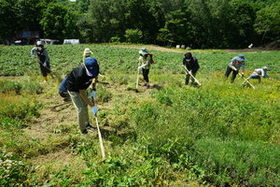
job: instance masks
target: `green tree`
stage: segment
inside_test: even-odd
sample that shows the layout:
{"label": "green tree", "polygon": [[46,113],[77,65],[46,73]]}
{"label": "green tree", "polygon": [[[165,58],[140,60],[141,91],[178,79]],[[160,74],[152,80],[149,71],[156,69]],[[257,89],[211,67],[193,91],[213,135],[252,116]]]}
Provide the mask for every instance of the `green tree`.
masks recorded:
{"label": "green tree", "polygon": [[143,36],[142,31],[141,31],[137,29],[129,29],[125,31],[125,37],[128,43],[129,42],[133,43],[137,43],[141,42]]}
{"label": "green tree", "polygon": [[273,4],[266,7],[262,9],[257,12],[257,17],[256,22],[254,26],[258,34],[261,34],[264,41],[271,41],[275,40],[280,39],[279,32],[280,34],[280,2],[277,2]]}
{"label": "green tree", "polygon": [[10,39],[10,40],[15,36],[17,29],[18,31],[18,24],[19,24],[17,20],[16,7],[15,9],[14,4],[17,2],[14,0],[0,0],[0,18],[1,16],[0,23],[0,42],[1,40]]}
{"label": "green tree", "polygon": [[231,44],[232,47],[239,48],[247,47],[251,42],[256,43],[257,41],[257,36],[253,26],[255,22],[256,16],[256,12],[252,3],[250,0],[233,0],[230,4],[232,8],[232,13],[229,21],[230,21],[231,26],[232,30],[233,31],[229,32],[228,39]]}
{"label": "green tree", "polygon": [[77,14],[61,4],[57,3],[50,3],[47,8],[43,13],[42,19],[41,19],[40,23],[44,32],[45,37],[63,40],[65,38],[78,38],[79,34],[77,26],[76,27]]}
{"label": "green tree", "polygon": [[15,6],[17,10],[17,15],[20,23],[19,26],[20,29],[23,30],[40,31],[40,25],[39,23],[41,16],[42,7],[39,6],[37,0],[18,0],[16,5]]}
{"label": "green tree", "polygon": [[190,45],[192,44],[193,34],[192,26],[189,12],[185,10],[176,10],[178,11],[173,11],[167,16],[167,20],[164,28],[160,29],[157,39],[165,44],[171,45],[178,44],[183,44]]}
{"label": "green tree", "polygon": [[111,0],[103,1],[95,0],[91,0],[89,8],[88,14],[84,15],[82,19],[79,23],[79,28],[85,28],[90,31],[90,35],[84,34],[86,40],[90,40],[92,42],[106,42],[110,41],[111,37],[117,36],[119,37],[123,37],[126,29],[129,26],[126,26],[125,15],[126,10],[125,9],[125,2],[121,0]]}

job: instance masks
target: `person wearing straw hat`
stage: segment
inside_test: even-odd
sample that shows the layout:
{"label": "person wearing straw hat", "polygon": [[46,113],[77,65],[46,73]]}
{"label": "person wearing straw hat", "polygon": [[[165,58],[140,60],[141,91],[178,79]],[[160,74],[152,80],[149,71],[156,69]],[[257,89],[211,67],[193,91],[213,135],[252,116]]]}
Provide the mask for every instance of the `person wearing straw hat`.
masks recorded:
{"label": "person wearing straw hat", "polygon": [[90,57],[93,53],[89,48],[85,48],[83,54],[83,61],[84,61],[86,57]]}
{"label": "person wearing straw hat", "polygon": [[88,133],[87,129],[95,129],[90,125],[89,120],[88,109],[88,105],[92,107],[93,107],[94,114],[96,115],[98,110],[95,104],[94,100],[89,99],[87,96],[86,91],[90,86],[91,84],[91,96],[97,94],[95,93],[96,89],[96,80],[98,76],[99,72],[99,66],[96,59],[93,57],[86,57],[83,64],[73,69],[67,77],[66,82],[66,86],[71,99],[76,109],[77,113],[80,130],[82,134],[86,134]]}
{"label": "person wearing straw hat", "polygon": [[189,83],[190,77],[191,79],[191,85],[195,85],[195,81],[193,77],[195,77],[195,76],[197,72],[200,67],[198,63],[198,60],[194,57],[193,57],[191,52],[188,52],[184,54],[183,63],[183,64],[193,76],[192,78],[191,75],[187,73],[186,76],[185,80],[185,84],[188,85]]}
{"label": "person wearing straw hat", "polygon": [[155,63],[153,60],[153,55],[151,53],[150,54],[146,48],[142,48],[139,50],[139,54],[140,56],[138,60],[138,70],[142,70],[142,74],[145,82],[144,85],[144,87],[145,85],[148,89],[150,85],[149,84],[149,72],[151,65]]}
{"label": "person wearing straw hat", "polygon": [[37,56],[38,58],[38,62],[40,67],[41,73],[46,83],[47,79],[48,80],[47,76],[50,75],[53,79],[54,77],[51,71],[50,66],[50,59],[46,47],[45,49],[42,41],[37,41],[36,43],[36,47],[33,47],[31,50],[31,56],[33,57]]}
{"label": "person wearing straw hat", "polygon": [[228,64],[225,74],[225,76],[227,79],[232,71],[231,83],[233,83],[235,79],[237,74],[238,74],[240,69],[242,68],[242,72],[241,75],[244,76],[245,62],[245,56],[241,54],[233,58],[229,64]]}
{"label": "person wearing straw hat", "polygon": [[265,78],[269,78],[268,74],[267,76],[268,67],[266,66],[263,67],[258,69],[253,70],[255,71],[246,79],[258,79],[259,84],[261,81],[261,77]]}

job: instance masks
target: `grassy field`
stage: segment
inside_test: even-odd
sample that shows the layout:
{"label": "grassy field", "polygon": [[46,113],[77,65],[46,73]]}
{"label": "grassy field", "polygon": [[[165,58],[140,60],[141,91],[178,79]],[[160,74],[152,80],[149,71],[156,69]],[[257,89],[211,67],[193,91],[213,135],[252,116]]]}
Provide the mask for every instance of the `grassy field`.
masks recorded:
{"label": "grassy field", "polygon": [[[98,116],[106,149],[107,159],[102,163],[97,133],[93,132],[85,136],[80,134],[76,120],[76,112],[71,103],[64,103],[57,92],[59,81],[52,79],[45,84],[40,76],[38,65],[30,56],[31,46],[0,46],[0,124],[0,186],[35,186],[40,185],[55,186],[179,186],[277,186],[280,182],[280,100],[279,63],[280,51],[267,51],[231,52],[223,50],[191,50],[198,59],[202,68],[196,76],[202,84],[201,89],[184,85],[184,72],[181,66],[184,51],[153,46],[145,46],[153,53],[156,64],[151,68],[150,78],[155,87],[151,89],[139,88],[139,92],[134,92],[138,52],[142,45],[99,45],[69,45],[47,46],[51,60],[52,69],[57,76],[61,78],[79,64],[85,47],[90,47],[100,64],[102,75],[97,90],[98,107],[100,111]],[[269,74],[274,79],[266,80],[259,84],[253,80],[256,90],[242,86],[242,79],[238,77],[233,84],[223,78],[224,71],[229,60],[240,52],[247,57],[246,77],[255,69],[267,65],[270,69]]]}

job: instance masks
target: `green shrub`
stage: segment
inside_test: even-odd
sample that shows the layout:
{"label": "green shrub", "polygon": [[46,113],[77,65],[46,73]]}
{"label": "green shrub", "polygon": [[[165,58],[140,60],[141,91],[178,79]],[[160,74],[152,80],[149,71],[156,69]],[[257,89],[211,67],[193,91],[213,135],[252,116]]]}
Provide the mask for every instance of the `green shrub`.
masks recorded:
{"label": "green shrub", "polygon": [[104,163],[100,164],[96,164],[93,160],[87,163],[88,167],[84,173],[84,179],[82,185],[91,186],[91,185],[104,186],[150,186],[162,183],[166,179],[173,175],[171,175],[167,168],[169,167],[167,163],[160,157],[155,157],[152,155],[148,155],[145,148],[141,148],[142,146],[138,145],[134,147],[128,147],[124,152],[117,155],[113,155],[108,157]]}
{"label": "green shrub", "polygon": [[28,174],[30,171],[30,167],[15,157],[14,157],[12,153],[8,152],[3,148],[0,148],[0,186],[24,186],[28,185],[27,178]]}
{"label": "green shrub", "polygon": [[24,120],[28,119],[30,117],[35,116],[39,116],[39,109],[40,109],[42,105],[37,102],[33,100],[28,99],[19,97],[11,97],[3,96],[0,98],[0,102],[3,104],[0,107],[0,116],[3,117],[7,117],[11,119]]}
{"label": "green shrub", "polygon": [[22,92],[29,94],[39,94],[43,93],[43,88],[37,81],[25,80],[27,81],[23,81],[22,84]]}
{"label": "green shrub", "polygon": [[269,145],[251,142],[231,141],[220,141],[212,139],[202,139],[194,144],[192,150],[189,154],[191,159],[190,162],[195,163],[206,171],[204,178],[208,182],[216,184],[220,186],[231,185],[236,184],[242,186],[274,186],[275,184],[279,184],[280,164],[279,160],[280,148],[278,145]]}
{"label": "green shrub", "polygon": [[112,37],[111,37],[110,41],[114,43],[117,43],[121,41],[120,37],[116,36]]}
{"label": "green shrub", "polygon": [[16,92],[14,93],[19,94],[21,93],[22,86],[19,82],[7,80],[0,80],[0,93]]}
{"label": "green shrub", "polygon": [[19,95],[23,93],[32,94],[41,94],[43,90],[43,87],[36,81],[32,81],[28,79],[26,80],[24,79],[19,81],[5,80],[0,80],[0,93],[6,93],[13,92]]}
{"label": "green shrub", "polygon": [[143,35],[142,31],[138,29],[127,29],[125,32],[125,37],[127,41],[127,42],[134,43],[141,43]]}
{"label": "green shrub", "polygon": [[23,126],[23,122],[19,121],[21,120],[10,118],[11,117],[2,116],[1,120],[0,121],[0,126],[3,128],[7,128],[12,127],[21,128]]}

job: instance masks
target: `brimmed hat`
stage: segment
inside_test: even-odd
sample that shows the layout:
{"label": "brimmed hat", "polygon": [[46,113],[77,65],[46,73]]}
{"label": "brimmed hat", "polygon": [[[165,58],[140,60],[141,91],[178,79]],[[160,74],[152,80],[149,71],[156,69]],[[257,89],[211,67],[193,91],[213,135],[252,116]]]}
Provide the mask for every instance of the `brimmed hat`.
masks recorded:
{"label": "brimmed hat", "polygon": [[93,54],[93,53],[89,48],[85,48],[84,53],[85,54]]}
{"label": "brimmed hat", "polygon": [[267,70],[269,70],[267,66],[263,66],[262,69]]}
{"label": "brimmed hat", "polygon": [[142,48],[139,50],[139,54],[143,56],[150,53],[148,51],[146,48]]}
{"label": "brimmed hat", "polygon": [[238,57],[240,60],[237,61],[245,61],[245,55],[241,54],[239,54]]}
{"label": "brimmed hat", "polygon": [[91,77],[97,77],[99,73],[99,66],[96,59],[92,57],[87,57],[84,62],[87,75]]}

